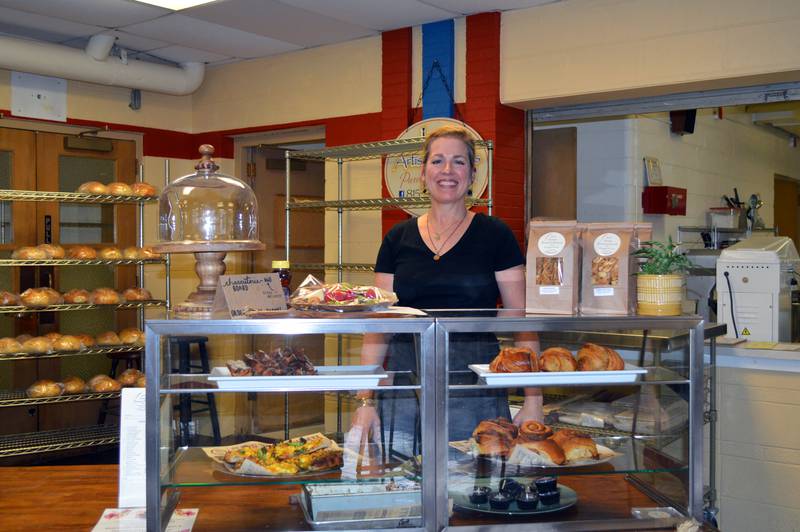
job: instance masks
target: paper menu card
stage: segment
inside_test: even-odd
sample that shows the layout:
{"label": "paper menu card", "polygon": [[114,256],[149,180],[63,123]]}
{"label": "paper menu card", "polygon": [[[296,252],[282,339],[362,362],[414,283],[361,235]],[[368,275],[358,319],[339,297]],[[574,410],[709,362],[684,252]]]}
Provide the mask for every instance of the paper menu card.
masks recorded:
{"label": "paper menu card", "polygon": [[146,505],[146,454],[145,443],[146,439],[145,422],[145,388],[122,388],[121,393],[120,420],[119,488],[118,493],[118,507],[123,508],[142,507]]}
{"label": "paper menu card", "polygon": [[[98,522],[91,532],[146,532],[146,512],[144,508],[129,508],[127,509],[105,509]],[[191,509],[176,509],[167,525],[166,532],[191,532],[199,510],[195,508]]]}

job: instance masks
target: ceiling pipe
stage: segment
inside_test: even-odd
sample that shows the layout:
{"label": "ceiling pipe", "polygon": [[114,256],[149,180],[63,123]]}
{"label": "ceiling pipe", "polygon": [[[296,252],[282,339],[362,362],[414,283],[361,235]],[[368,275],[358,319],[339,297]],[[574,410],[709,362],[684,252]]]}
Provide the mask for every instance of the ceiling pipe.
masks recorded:
{"label": "ceiling pipe", "polygon": [[86,50],[82,50],[60,45],[11,37],[0,35],[0,68],[93,83],[124,87],[175,95],[187,95],[193,93],[203,82],[206,66],[202,63],[182,63],[179,68],[136,60],[124,62],[119,58],[108,56],[114,41],[114,36],[100,35],[94,36],[87,45]]}

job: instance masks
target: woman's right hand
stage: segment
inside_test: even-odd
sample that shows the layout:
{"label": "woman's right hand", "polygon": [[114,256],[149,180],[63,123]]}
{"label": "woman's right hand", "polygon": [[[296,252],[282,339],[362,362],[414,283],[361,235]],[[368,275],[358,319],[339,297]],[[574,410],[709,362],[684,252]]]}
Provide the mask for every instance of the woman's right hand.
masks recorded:
{"label": "woman's right hand", "polygon": [[360,448],[372,441],[379,442],[380,426],[380,420],[375,406],[369,405],[362,405],[356,409],[352,416],[350,432],[348,436],[348,441],[358,441]]}

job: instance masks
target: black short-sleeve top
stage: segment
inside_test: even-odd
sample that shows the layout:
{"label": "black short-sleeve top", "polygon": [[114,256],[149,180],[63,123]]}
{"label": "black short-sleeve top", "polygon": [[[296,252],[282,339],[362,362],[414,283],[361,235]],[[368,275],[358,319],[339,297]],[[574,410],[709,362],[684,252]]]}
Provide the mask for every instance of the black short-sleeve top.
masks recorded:
{"label": "black short-sleeve top", "polygon": [[420,234],[416,217],[399,223],[386,234],[379,250],[375,268],[376,273],[387,273],[394,274],[393,288],[399,299],[398,305],[430,309],[495,308],[499,295],[499,290],[494,273],[525,263],[517,242],[508,226],[498,218],[476,213],[462,238],[436,262],[433,258],[434,254],[425,244]]}

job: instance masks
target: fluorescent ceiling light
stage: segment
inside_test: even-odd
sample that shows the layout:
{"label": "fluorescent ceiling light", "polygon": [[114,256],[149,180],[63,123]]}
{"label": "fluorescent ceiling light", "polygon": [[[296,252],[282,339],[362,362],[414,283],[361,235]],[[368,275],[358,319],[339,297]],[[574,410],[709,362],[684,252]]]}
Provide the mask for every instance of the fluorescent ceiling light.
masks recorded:
{"label": "fluorescent ceiling light", "polygon": [[149,4],[177,11],[199,5],[210,3],[216,0],[135,0],[141,3]]}

